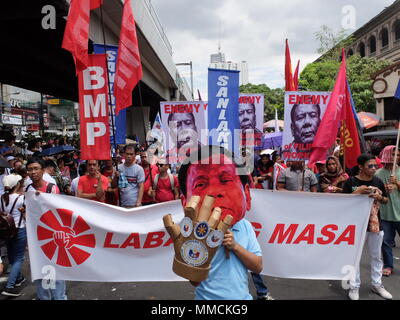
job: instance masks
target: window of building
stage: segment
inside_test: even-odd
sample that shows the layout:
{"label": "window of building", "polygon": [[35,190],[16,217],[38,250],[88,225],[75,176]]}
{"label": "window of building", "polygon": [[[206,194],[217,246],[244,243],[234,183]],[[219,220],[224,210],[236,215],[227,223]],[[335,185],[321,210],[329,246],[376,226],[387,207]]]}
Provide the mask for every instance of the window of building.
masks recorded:
{"label": "window of building", "polygon": [[386,47],[389,43],[389,35],[388,30],[389,29],[385,28],[381,31],[381,45],[382,47]]}
{"label": "window of building", "polygon": [[376,51],[376,40],[375,36],[371,36],[369,40],[370,53],[375,53]]}
{"label": "window of building", "polygon": [[352,56],[354,53],[352,49],[349,49],[348,52],[348,57]]}
{"label": "window of building", "polygon": [[396,21],[394,25],[394,30],[395,40],[400,40],[400,21]]}
{"label": "window of building", "polygon": [[384,116],[385,120],[398,120],[400,117],[400,109],[397,104],[394,98],[384,98]]}
{"label": "window of building", "polygon": [[364,43],[360,43],[359,47],[358,48],[358,53],[359,53],[361,57],[365,57],[365,47]]}

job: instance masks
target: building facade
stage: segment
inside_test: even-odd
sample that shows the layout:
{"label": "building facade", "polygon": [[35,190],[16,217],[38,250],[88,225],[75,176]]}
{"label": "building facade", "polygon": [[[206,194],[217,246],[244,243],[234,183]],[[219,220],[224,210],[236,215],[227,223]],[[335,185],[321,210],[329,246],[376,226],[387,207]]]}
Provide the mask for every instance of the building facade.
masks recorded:
{"label": "building facade", "polygon": [[393,62],[392,65],[379,71],[371,76],[374,81],[372,87],[376,101],[376,112],[389,127],[395,122],[399,120],[400,112],[400,103],[393,99],[400,76],[400,0],[396,0],[393,4],[386,8],[381,12],[352,34],[354,41],[347,49],[347,55],[348,57],[354,54],[358,54],[362,57],[372,57],[381,60],[388,60]]}
{"label": "building facade", "polygon": [[239,85],[244,85],[249,83],[248,64],[246,61],[238,62],[227,61],[225,60],[225,56],[222,52],[218,52],[218,53],[210,55],[210,61],[209,68],[218,69],[231,70],[235,70],[240,71],[239,76]]}

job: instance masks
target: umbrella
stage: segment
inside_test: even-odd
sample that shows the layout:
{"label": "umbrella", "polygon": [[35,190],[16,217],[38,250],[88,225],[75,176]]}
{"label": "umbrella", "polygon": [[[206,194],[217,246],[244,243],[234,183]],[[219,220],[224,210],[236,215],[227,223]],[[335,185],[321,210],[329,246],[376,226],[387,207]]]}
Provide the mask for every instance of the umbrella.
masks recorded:
{"label": "umbrella", "polygon": [[[264,129],[269,128],[275,128],[275,120],[271,120],[266,122],[265,122],[263,126]],[[284,121],[282,120],[278,120],[278,126],[282,128],[284,127]]]}
{"label": "umbrella", "polygon": [[372,128],[373,127],[379,124],[380,118],[381,117],[376,114],[367,112],[358,112],[357,114],[361,122],[362,126],[366,129]]}
{"label": "umbrella", "polygon": [[45,149],[39,154],[42,156],[48,156],[63,153],[67,153],[73,151],[75,151],[75,149],[73,146],[63,145],[61,146],[59,146]]}
{"label": "umbrella", "polygon": [[5,161],[7,160],[3,158],[5,157],[0,156],[0,168],[11,168],[11,166],[8,161]]}
{"label": "umbrella", "polygon": [[283,136],[283,132],[276,132],[272,133],[264,134],[262,138],[262,146],[256,148],[259,149],[263,150],[266,149],[274,149],[280,147],[282,144]]}

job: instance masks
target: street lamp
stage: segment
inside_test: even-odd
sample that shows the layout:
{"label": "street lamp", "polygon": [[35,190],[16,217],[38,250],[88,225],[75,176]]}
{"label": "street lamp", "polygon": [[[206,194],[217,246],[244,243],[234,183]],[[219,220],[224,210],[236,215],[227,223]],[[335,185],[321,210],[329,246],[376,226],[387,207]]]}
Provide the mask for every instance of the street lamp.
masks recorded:
{"label": "street lamp", "polygon": [[177,63],[176,66],[190,66],[190,70],[191,84],[191,90],[192,98],[194,101],[193,85],[193,74],[192,65],[192,61],[191,61],[187,63]]}

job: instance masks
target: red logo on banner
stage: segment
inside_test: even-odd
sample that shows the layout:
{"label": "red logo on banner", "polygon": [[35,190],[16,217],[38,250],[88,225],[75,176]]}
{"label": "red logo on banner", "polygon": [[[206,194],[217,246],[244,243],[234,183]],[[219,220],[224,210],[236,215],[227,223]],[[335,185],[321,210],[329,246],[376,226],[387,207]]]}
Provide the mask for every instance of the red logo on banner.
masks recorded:
{"label": "red logo on banner", "polygon": [[109,121],[108,92],[106,58],[106,54],[98,54],[94,55],[89,55],[89,63],[88,67],[78,73],[79,96],[80,114],[81,159],[86,160],[106,160],[110,159],[110,140]]}
{"label": "red logo on banner", "polygon": [[57,209],[57,216],[53,211],[49,210],[42,215],[40,219],[48,228],[43,227],[39,225],[37,228],[37,236],[39,241],[50,240],[42,245],[41,248],[46,256],[51,260],[56,256],[56,264],[65,267],[73,267],[72,262],[75,262],[76,265],[80,265],[90,257],[90,253],[80,248],[80,246],[94,248],[96,243],[94,234],[87,234],[86,232],[92,228],[85,222],[81,216],[78,216],[72,226],[73,211],[66,209]]}

